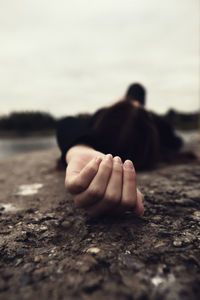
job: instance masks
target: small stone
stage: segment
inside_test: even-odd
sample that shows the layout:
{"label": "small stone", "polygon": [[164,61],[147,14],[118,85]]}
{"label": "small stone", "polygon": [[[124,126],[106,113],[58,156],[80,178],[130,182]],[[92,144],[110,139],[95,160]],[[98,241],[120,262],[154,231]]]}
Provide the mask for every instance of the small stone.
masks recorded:
{"label": "small stone", "polygon": [[61,224],[62,227],[66,229],[70,228],[72,226],[71,222],[66,220],[67,221],[63,221]]}
{"label": "small stone", "polygon": [[177,247],[181,247],[183,243],[182,242],[181,240],[174,240],[173,243],[174,246]]}
{"label": "small stone", "polygon": [[85,251],[88,253],[96,254],[100,252],[100,249],[96,247],[92,247],[88,249]]}
{"label": "small stone", "polygon": [[192,217],[194,220],[199,221],[200,221],[200,211],[195,211]]}
{"label": "small stone", "polygon": [[41,259],[40,256],[35,256],[34,261],[35,262],[37,263],[40,262]]}
{"label": "small stone", "polygon": [[43,225],[41,226],[40,227],[40,231],[44,231],[43,232],[47,230],[49,228],[47,226]]}
{"label": "small stone", "polygon": [[80,259],[76,262],[78,263],[76,263],[79,270],[79,271],[83,272],[87,272],[94,266],[98,264],[96,259],[93,256],[89,255],[85,254],[87,255],[80,256]]}
{"label": "small stone", "polygon": [[164,282],[164,278],[163,278],[160,276],[156,276],[152,278],[152,281],[153,285],[157,286],[163,283]]}
{"label": "small stone", "polygon": [[165,243],[161,241],[162,242],[159,242],[153,247],[158,248],[166,245],[166,243]]}
{"label": "small stone", "polygon": [[35,229],[35,225],[31,223],[27,225],[29,229]]}
{"label": "small stone", "polygon": [[160,216],[154,216],[153,219],[153,221],[158,222],[162,221],[162,217]]}
{"label": "small stone", "polygon": [[87,242],[91,242],[93,240],[91,238],[87,238],[86,240]]}
{"label": "small stone", "polygon": [[19,259],[17,259],[17,261],[15,265],[15,267],[19,266],[23,261],[23,259],[21,258]]}

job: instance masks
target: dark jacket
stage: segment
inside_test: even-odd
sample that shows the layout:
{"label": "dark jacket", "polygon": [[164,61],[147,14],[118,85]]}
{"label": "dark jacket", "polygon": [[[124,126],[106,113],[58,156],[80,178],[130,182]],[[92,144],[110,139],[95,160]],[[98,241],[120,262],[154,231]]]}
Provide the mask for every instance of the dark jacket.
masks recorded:
{"label": "dark jacket", "polygon": [[[93,115],[87,120],[83,118],[79,117],[68,117],[60,119],[57,123],[57,142],[62,154],[61,159],[64,165],[66,165],[65,156],[67,151],[73,146],[77,144],[84,144],[92,146],[95,149],[100,151],[105,152],[101,145],[101,141],[96,137],[92,127],[96,120],[104,109],[100,109]],[[181,138],[176,135],[173,130],[172,126],[161,117],[154,113],[150,113],[153,122],[157,130],[159,138],[160,150],[160,155],[162,160],[168,160],[172,152],[176,152],[180,149],[183,143]]]}

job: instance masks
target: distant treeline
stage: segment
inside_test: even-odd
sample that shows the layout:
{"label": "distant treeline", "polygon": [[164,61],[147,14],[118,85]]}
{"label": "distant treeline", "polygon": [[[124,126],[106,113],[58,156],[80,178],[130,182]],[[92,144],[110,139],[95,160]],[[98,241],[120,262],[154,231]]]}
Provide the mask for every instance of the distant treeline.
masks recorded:
{"label": "distant treeline", "polygon": [[6,133],[12,133],[21,135],[26,134],[37,132],[51,132],[55,129],[55,125],[56,121],[54,117],[48,113],[41,112],[35,111],[37,112],[14,112],[8,115],[9,116],[4,116],[0,117],[0,132]]}
{"label": "distant treeline", "polygon": [[[37,132],[46,133],[51,133],[55,131],[56,118],[52,116],[52,115],[48,113],[41,112],[35,111],[37,112],[14,112],[6,116],[0,116],[0,133],[6,134],[13,133],[21,135],[26,134]],[[200,119],[198,113],[180,113],[172,109],[170,109],[166,114],[162,116],[166,120],[177,129],[184,130],[194,130],[198,128]],[[78,116],[87,120],[91,116],[88,114],[80,114]]]}
{"label": "distant treeline", "polygon": [[[163,118],[169,123],[176,129],[183,130],[196,130],[199,128],[200,124],[200,112],[189,113],[185,113],[177,112],[176,110],[172,109],[170,109],[166,114],[162,115],[159,115]],[[85,119],[87,121],[90,117],[90,115],[88,114],[79,114],[78,116],[81,118]]]}
{"label": "distant treeline", "polygon": [[188,113],[182,113],[175,111],[177,110],[170,109],[164,116],[164,117],[174,128],[182,130],[193,130],[198,129],[198,128],[200,125],[200,112]]}

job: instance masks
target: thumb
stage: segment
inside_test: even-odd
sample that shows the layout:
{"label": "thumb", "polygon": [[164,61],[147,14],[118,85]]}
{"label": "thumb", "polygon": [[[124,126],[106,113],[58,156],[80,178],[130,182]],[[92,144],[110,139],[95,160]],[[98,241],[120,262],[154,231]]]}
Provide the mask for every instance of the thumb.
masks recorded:
{"label": "thumb", "polygon": [[102,159],[98,157],[93,159],[80,171],[80,167],[78,162],[76,161],[71,161],[68,166],[66,170],[66,172],[65,185],[68,191],[72,194],[78,194],[82,192],[86,189],[87,189],[97,172]]}

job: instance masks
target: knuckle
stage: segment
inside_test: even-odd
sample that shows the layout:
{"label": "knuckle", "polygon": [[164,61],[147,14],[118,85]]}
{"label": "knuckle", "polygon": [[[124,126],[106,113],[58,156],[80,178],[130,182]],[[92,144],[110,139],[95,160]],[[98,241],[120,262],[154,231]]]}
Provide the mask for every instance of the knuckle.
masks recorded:
{"label": "knuckle", "polygon": [[103,171],[110,172],[112,171],[112,166],[109,162],[105,161],[107,162],[102,163]]}
{"label": "knuckle", "polygon": [[130,198],[132,197],[128,197],[124,198],[122,202],[122,206],[126,208],[134,208],[136,205],[136,200],[138,200],[134,197]]}
{"label": "knuckle", "polygon": [[92,188],[88,190],[88,194],[89,198],[94,198],[98,200],[102,199],[103,195],[103,192],[99,189],[95,188],[97,189]]}
{"label": "knuckle", "polygon": [[122,166],[115,164],[114,163],[113,169],[116,174],[122,174]]}
{"label": "knuckle", "polygon": [[120,202],[120,197],[112,194],[108,194],[107,196],[106,194],[105,200],[106,198],[106,202],[112,204],[116,204]]}
{"label": "knuckle", "polygon": [[78,182],[74,180],[66,180],[65,182],[65,186],[68,192],[73,193],[79,193],[83,191],[84,189],[82,182]]}
{"label": "knuckle", "polygon": [[91,165],[92,166],[88,166],[88,169],[89,173],[94,174],[97,172],[97,168],[95,166]]}

